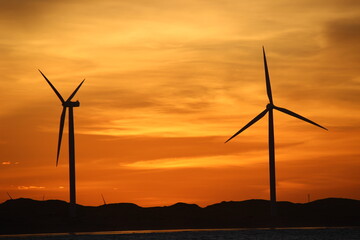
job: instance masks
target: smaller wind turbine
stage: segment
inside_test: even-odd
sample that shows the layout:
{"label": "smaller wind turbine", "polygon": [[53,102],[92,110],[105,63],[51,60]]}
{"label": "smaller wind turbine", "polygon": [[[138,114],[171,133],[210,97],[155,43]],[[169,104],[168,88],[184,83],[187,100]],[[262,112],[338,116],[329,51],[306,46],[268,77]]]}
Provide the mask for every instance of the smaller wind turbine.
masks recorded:
{"label": "smaller wind turbine", "polygon": [[10,200],[13,200],[12,196],[8,193],[10,192],[7,192],[7,194]]}
{"label": "smaller wind turbine", "polygon": [[68,117],[69,124],[69,128],[68,132],[69,138],[69,171],[70,193],[70,216],[75,218],[76,214],[76,196],[75,173],[75,149],[74,128],[74,124],[73,107],[79,107],[80,105],[79,101],[74,101],[76,102],[71,101],[85,80],[83,80],[69,97],[66,101],[60,94],[52,84],[43,73],[39,69],[39,71],[48,83],[62,103],[63,108],[60,119],[60,125],[58,143],[57,153],[56,166],[58,165],[61,143],[66,114],[66,108],[69,112],[69,119]]}
{"label": "smaller wind turbine", "polygon": [[103,195],[102,193],[101,195],[104,205],[108,205],[107,204]]}
{"label": "smaller wind turbine", "polygon": [[268,124],[269,156],[270,183],[270,190],[271,212],[271,216],[275,219],[277,214],[276,207],[276,189],[275,166],[275,150],[274,135],[273,112],[274,109],[287,114],[291,116],[299,119],[324,129],[327,130],[326,128],[298,114],[284,108],[278,107],[273,104],[272,92],[271,89],[270,80],[266,58],[264,47],[263,48],[263,57],[264,63],[266,84],[267,94],[269,102],[264,110],[252,120],[237,132],[224,143],[229,141],[245,130],[252,125],[262,118],[268,113]]}

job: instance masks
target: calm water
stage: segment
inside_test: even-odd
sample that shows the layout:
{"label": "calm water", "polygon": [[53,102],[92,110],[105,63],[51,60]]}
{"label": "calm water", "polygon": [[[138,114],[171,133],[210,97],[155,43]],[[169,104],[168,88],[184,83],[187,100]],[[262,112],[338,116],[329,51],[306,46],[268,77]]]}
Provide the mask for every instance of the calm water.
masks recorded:
{"label": "calm water", "polygon": [[360,240],[360,228],[298,228],[296,229],[240,229],[196,230],[186,230],[132,231],[104,232],[85,233],[67,234],[69,233],[49,234],[15,235],[0,236],[0,239],[17,240],[233,240],[237,239],[254,240],[270,239],[277,240]]}

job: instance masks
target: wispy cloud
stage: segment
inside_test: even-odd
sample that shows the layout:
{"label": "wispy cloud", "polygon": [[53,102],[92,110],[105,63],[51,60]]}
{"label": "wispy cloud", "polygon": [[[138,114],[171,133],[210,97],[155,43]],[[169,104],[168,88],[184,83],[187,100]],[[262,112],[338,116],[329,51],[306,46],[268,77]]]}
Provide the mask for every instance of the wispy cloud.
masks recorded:
{"label": "wispy cloud", "polygon": [[3,161],[0,163],[3,165],[16,165],[20,163],[18,162],[4,161]]}
{"label": "wispy cloud", "polygon": [[167,159],[144,161],[139,161],[127,164],[121,165],[122,166],[135,169],[161,169],[184,168],[218,168],[240,166],[257,163],[254,161],[247,161],[245,157],[235,156],[217,156],[215,157],[188,158],[181,158]]}
{"label": "wispy cloud", "polygon": [[22,190],[36,190],[45,189],[45,187],[41,186],[18,186],[17,189]]}

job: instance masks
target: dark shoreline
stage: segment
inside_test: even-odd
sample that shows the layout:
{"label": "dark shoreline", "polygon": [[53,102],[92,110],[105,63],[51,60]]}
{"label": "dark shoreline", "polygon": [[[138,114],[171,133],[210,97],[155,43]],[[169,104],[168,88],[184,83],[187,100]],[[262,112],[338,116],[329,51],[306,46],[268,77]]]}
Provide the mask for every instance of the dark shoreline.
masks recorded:
{"label": "dark shoreline", "polygon": [[0,239],[6,237],[30,237],[53,236],[84,236],[91,235],[95,236],[100,235],[118,235],[141,234],[164,233],[194,232],[211,232],[234,231],[257,231],[290,230],[337,230],[341,229],[348,230],[356,230],[360,231],[360,226],[347,226],[343,227],[300,227],[278,228],[234,228],[212,229],[178,229],[156,230],[135,230],[113,231],[86,232],[80,232],[70,233],[66,232],[62,233],[36,233],[14,234],[8,234],[0,235]]}
{"label": "dark shoreline", "polygon": [[[269,200],[254,200],[222,202],[202,208],[194,204],[178,203],[170,206],[160,207],[149,207],[145,208],[129,203],[122,203],[102,205],[97,207],[92,207],[77,205],[78,216],[74,219],[68,218],[68,203],[56,200],[39,201],[21,198],[7,201],[0,205],[0,234],[22,234],[72,232],[132,231],[144,230],[193,229],[245,229],[267,228],[273,226],[269,213]],[[278,202],[279,215],[276,226],[278,228],[321,227],[346,227],[351,226],[360,227],[360,200],[329,198],[306,203]]]}
{"label": "dark shoreline", "polygon": [[236,240],[240,239],[257,240],[279,239],[288,240],[292,239],[305,240],[311,239],[342,240],[350,240],[359,239],[360,233],[360,227],[354,228],[334,227],[336,228],[301,228],[261,229],[256,228],[250,229],[190,229],[168,230],[133,231],[121,232],[96,232],[45,234],[8,235],[0,235],[0,239],[12,240],[60,240],[58,239],[67,240],[111,240],[148,240],[152,239],[161,240],[202,240],[206,239],[221,240]]}

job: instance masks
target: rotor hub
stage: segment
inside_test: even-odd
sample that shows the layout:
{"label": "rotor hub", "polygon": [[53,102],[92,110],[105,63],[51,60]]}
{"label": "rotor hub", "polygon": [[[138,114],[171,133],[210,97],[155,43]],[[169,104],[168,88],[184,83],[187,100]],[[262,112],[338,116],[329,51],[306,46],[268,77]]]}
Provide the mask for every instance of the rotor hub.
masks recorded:
{"label": "rotor hub", "polygon": [[267,109],[269,110],[274,108],[274,105],[272,103],[268,103],[266,106]]}

